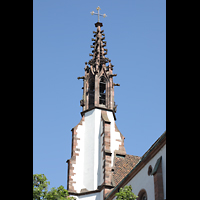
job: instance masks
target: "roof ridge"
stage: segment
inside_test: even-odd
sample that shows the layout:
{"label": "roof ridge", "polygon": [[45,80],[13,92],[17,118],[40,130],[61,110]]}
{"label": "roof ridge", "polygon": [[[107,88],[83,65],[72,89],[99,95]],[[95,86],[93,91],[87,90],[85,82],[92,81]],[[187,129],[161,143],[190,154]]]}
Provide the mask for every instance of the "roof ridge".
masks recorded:
{"label": "roof ridge", "polygon": [[157,144],[158,143],[166,136],[166,129],[163,134],[151,145],[149,149],[145,152],[141,158],[142,160],[145,156],[146,158],[146,156]]}

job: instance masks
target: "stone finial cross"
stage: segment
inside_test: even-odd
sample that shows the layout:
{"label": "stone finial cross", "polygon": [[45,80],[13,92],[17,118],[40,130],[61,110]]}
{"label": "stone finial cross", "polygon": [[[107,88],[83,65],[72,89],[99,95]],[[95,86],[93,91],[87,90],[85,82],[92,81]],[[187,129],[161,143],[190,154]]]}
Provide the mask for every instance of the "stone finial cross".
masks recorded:
{"label": "stone finial cross", "polygon": [[104,18],[108,16],[105,14],[100,14],[99,11],[100,10],[102,9],[98,6],[96,9],[97,9],[98,13],[93,12],[95,11],[90,12],[92,15],[94,15],[92,14],[98,15],[98,22],[100,22],[99,17],[99,16],[103,16]]}

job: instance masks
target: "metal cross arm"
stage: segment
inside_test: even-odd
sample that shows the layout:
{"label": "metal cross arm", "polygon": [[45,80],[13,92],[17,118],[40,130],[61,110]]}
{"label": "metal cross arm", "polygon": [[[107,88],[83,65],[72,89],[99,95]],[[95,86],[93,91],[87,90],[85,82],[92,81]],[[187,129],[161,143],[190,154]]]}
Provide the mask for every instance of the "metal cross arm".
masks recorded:
{"label": "metal cross arm", "polygon": [[98,15],[98,23],[99,21],[100,23],[99,16],[103,16],[104,18],[108,16],[105,14],[100,14],[99,11],[100,10],[102,9],[98,6],[96,9],[97,9],[98,13],[93,12],[95,11],[89,12],[93,15],[95,15],[93,14]]}

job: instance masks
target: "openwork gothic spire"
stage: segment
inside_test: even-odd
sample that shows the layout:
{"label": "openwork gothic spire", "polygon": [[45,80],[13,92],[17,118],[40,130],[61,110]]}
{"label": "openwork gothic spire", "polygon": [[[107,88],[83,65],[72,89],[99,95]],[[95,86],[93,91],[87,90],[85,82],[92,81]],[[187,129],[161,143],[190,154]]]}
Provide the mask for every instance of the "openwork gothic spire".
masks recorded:
{"label": "openwork gothic spire", "polygon": [[102,23],[98,22],[94,25],[97,27],[97,31],[93,31],[94,35],[94,38],[92,38],[93,44],[93,45],[89,46],[93,49],[92,51],[92,55],[91,53],[88,55],[92,56],[92,59],[87,63],[93,67],[91,68],[93,73],[97,73],[100,72],[103,66],[106,67],[105,63],[109,63],[109,58],[106,58],[107,52],[108,50],[105,48],[106,44],[105,37],[104,30],[101,31]]}
{"label": "openwork gothic spire", "polygon": [[107,109],[116,112],[117,105],[116,107],[114,100],[114,86],[119,86],[119,84],[113,83],[113,77],[118,75],[113,73],[113,69],[114,65],[111,64],[111,60],[106,57],[108,50],[105,48],[106,44],[104,30],[100,30],[103,24],[99,22],[95,23],[96,31],[93,31],[94,35],[94,38],[92,38],[93,44],[91,45],[92,53],[88,54],[92,57],[89,62],[85,62],[85,76],[79,77],[77,79],[83,79],[83,97],[81,101],[80,100],[80,104],[83,108],[83,111],[86,111],[95,107]]}

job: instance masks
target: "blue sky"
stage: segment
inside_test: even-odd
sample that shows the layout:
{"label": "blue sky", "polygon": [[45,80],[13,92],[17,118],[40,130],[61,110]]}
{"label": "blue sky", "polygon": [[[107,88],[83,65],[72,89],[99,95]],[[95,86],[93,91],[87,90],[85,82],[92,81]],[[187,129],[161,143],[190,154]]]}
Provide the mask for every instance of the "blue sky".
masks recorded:
{"label": "blue sky", "polygon": [[89,47],[92,45],[93,32],[97,30],[94,25],[97,21],[97,16],[90,14],[91,10],[97,12],[96,8],[100,5],[100,13],[108,15],[106,18],[100,17],[105,35],[105,41],[107,41],[108,57],[114,66],[114,72],[119,75],[114,78],[114,82],[120,84],[120,87],[115,87],[115,101],[118,106],[116,116],[117,118],[116,123],[120,131],[125,137],[125,146],[127,154],[142,156],[156,140],[166,129],[166,0],[92,0],[80,1],[82,0],[33,0],[33,173],[44,173],[50,182],[50,188],[62,185],[66,188],[67,184],[67,167],[66,160],[71,157],[71,129],[78,124],[81,118],[80,111],[81,113],[80,101],[82,97],[82,80],[77,80],[77,76],[83,76],[85,64],[90,59],[89,54],[93,50]]}

